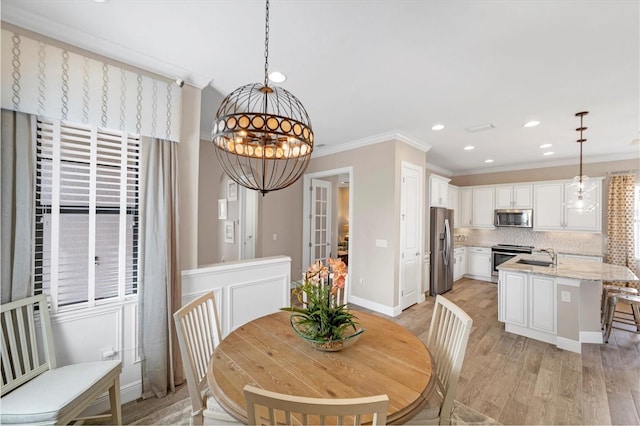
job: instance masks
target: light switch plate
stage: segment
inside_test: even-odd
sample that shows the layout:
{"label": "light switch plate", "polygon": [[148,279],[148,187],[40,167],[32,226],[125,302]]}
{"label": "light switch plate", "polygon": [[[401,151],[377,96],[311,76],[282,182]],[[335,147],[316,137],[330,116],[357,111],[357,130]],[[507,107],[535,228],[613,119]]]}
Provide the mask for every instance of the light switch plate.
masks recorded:
{"label": "light switch plate", "polygon": [[561,291],[561,301],[563,302],[570,303],[571,301],[571,293],[568,291]]}
{"label": "light switch plate", "polygon": [[387,240],[381,239],[376,239],[375,244],[376,242],[376,247],[380,247],[385,248],[389,245],[387,245]]}

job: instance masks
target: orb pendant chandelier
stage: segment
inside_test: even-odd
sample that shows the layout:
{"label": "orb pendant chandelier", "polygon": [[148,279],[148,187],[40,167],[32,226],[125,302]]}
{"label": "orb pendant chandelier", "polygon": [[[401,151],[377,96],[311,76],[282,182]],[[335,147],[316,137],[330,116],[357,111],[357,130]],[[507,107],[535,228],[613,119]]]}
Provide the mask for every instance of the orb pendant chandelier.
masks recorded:
{"label": "orb pendant chandelier", "polygon": [[576,213],[583,214],[591,212],[595,209],[598,203],[593,196],[593,192],[597,185],[590,180],[589,177],[583,174],[583,164],[582,159],[583,143],[587,141],[583,136],[583,131],[587,129],[583,124],[583,117],[588,114],[588,110],[574,114],[580,118],[580,127],[576,129],[580,135],[577,141],[580,145],[580,152],[579,175],[575,176],[570,186],[571,190],[568,202],[568,209]]}
{"label": "orb pendant chandelier", "polygon": [[286,188],[295,182],[305,171],[313,153],[314,137],[310,120],[306,110],[298,99],[285,89],[269,85],[268,74],[269,18],[269,0],[266,0],[264,83],[249,84],[236,89],[223,100],[218,110],[213,124],[212,137],[217,158],[222,168],[232,180],[247,188],[260,191],[263,195],[268,192]]}

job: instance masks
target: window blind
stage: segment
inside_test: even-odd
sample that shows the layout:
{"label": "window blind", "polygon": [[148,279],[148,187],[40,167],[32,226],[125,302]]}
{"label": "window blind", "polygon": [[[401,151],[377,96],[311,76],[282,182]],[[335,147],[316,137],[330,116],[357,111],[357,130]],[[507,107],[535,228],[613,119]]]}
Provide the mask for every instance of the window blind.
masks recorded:
{"label": "window blind", "polygon": [[37,125],[35,284],[36,293],[44,292],[50,294],[52,308],[81,303],[91,307],[99,300],[120,299],[137,292],[138,252],[139,138],[128,133],[48,119],[39,118]]}

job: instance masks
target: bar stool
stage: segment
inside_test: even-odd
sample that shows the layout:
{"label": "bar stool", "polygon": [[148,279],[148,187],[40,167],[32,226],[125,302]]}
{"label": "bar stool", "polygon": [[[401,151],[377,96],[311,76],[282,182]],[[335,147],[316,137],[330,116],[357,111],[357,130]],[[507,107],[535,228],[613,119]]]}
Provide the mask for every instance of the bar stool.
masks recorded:
{"label": "bar stool", "polygon": [[607,301],[610,294],[617,293],[624,293],[632,295],[639,295],[638,289],[632,287],[628,287],[616,285],[603,285],[602,295],[601,300],[601,319],[602,329],[604,329],[606,324],[607,316],[607,312],[608,306]]}
{"label": "bar stool", "polygon": [[640,332],[640,296],[627,293],[613,293],[608,296],[607,301],[608,306],[607,310],[606,329],[604,339],[605,343],[608,343],[609,336],[610,336],[615,309],[618,302],[630,304],[637,331]]}

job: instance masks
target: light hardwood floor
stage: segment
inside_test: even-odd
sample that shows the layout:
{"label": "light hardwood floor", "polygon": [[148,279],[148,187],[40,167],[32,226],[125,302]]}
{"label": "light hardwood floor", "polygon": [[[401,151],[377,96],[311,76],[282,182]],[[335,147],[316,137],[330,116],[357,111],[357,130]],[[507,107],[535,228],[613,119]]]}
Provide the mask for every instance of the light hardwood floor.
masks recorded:
{"label": "light hardwood floor", "polygon": [[[445,296],[465,310],[474,320],[459,384],[457,400],[505,424],[640,424],[640,334],[614,329],[607,345],[584,344],[582,355],[558,349],[554,346],[505,332],[503,324],[497,321],[497,286],[491,283],[463,278]],[[426,340],[433,307],[434,298],[428,297],[426,302],[411,307],[393,319]],[[177,393],[160,400],[154,399],[126,404],[123,408],[123,418],[126,425],[144,419],[144,413],[151,413],[187,397],[186,389],[182,385]]]}

